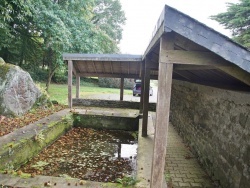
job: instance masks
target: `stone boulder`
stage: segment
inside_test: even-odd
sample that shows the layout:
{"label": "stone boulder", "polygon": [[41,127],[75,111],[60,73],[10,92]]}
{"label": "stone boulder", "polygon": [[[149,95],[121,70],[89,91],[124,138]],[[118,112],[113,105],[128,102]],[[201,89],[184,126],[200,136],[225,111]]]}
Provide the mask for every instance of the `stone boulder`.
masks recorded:
{"label": "stone boulder", "polygon": [[0,114],[8,116],[18,116],[22,115],[32,108],[34,104],[38,102],[41,103],[41,100],[47,100],[47,99],[37,86],[34,83],[31,77],[28,72],[26,72],[19,67],[11,64],[5,63],[1,57],[0,60]]}

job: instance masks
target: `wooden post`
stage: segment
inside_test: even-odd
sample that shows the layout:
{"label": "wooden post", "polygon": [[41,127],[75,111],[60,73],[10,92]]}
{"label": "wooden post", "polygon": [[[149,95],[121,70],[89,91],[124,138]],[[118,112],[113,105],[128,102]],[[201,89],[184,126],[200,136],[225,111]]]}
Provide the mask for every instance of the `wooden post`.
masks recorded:
{"label": "wooden post", "polygon": [[80,77],[78,74],[76,77],[76,98],[79,98],[80,94],[79,96],[80,92]]}
{"label": "wooden post", "polygon": [[73,63],[70,59],[68,62],[68,104],[69,108],[72,108],[72,77]]}
{"label": "wooden post", "polygon": [[145,69],[145,59],[142,63],[141,68],[141,90],[140,103],[140,107],[139,112],[142,113],[143,111],[143,102],[144,88],[144,83]]}
{"label": "wooden post", "polygon": [[146,137],[147,136],[147,132],[148,116],[149,99],[149,95],[150,79],[150,71],[148,58],[146,56],[145,63],[145,73],[144,78],[143,99],[143,111],[142,128],[142,137]]}
{"label": "wooden post", "polygon": [[122,76],[120,84],[120,101],[123,101],[124,89],[124,79]]}
{"label": "wooden post", "polygon": [[151,174],[151,183],[150,187],[153,188],[157,187],[158,188],[163,188],[164,173],[165,161],[167,141],[167,136],[169,121],[170,101],[172,80],[173,64],[170,64],[167,59],[166,50],[173,49],[173,45],[172,38],[161,37],[160,49],[158,81],[158,93],[157,100],[156,119],[154,139],[154,148],[152,165]]}

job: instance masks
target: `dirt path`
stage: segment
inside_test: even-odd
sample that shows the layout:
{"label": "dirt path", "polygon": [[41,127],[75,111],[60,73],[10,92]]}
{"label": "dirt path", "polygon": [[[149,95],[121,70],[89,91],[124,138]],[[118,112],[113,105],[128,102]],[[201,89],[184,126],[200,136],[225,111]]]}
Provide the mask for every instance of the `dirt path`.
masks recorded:
{"label": "dirt path", "polygon": [[[86,99],[95,99],[112,100],[120,100],[120,95],[118,94],[95,94],[93,95],[88,95],[83,97]],[[133,96],[132,94],[130,95],[124,95],[124,101],[133,101],[138,102],[140,101],[140,97],[138,96]],[[157,87],[153,87],[153,96],[150,96],[149,98],[149,102],[151,102],[156,103],[157,99]]]}

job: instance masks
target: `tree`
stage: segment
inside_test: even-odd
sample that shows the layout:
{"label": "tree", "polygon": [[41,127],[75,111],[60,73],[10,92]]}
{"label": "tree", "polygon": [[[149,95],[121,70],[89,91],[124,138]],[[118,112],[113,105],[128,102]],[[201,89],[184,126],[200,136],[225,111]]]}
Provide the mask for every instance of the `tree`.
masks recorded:
{"label": "tree", "polygon": [[121,27],[125,22],[126,19],[123,11],[121,11],[121,5],[119,0],[96,0],[94,1],[96,5],[93,10],[93,12],[92,23],[96,25],[101,29],[109,36],[119,43],[122,37],[122,27]]}
{"label": "tree", "polygon": [[122,29],[121,25],[124,24],[125,18],[124,13],[121,9],[120,0],[78,0],[74,1],[62,0],[1,0],[0,5],[0,57],[3,57],[6,61],[30,69],[35,70],[46,69],[48,74],[46,88],[47,91],[55,71],[65,66],[62,57],[62,52],[87,53],[115,53],[119,51],[118,44],[121,38]]}
{"label": "tree", "polygon": [[227,12],[218,14],[218,15],[211,16],[212,19],[217,21],[221,24],[225,26],[226,29],[230,29],[231,30],[233,35],[233,39],[237,42],[243,45],[248,48],[250,48],[250,0],[240,0],[240,3],[235,4],[231,3],[228,4],[228,7]]}

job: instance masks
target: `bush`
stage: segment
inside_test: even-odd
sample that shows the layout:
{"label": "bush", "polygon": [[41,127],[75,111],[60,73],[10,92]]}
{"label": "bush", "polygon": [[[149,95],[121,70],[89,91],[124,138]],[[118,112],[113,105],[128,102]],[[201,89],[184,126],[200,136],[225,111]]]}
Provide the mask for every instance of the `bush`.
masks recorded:
{"label": "bush", "polygon": [[47,70],[41,69],[37,69],[35,70],[28,70],[29,73],[33,80],[37,82],[46,82],[47,80],[47,74],[48,76]]}
{"label": "bush", "polygon": [[[100,78],[99,77],[98,82],[99,87],[112,88],[120,88],[120,83],[121,81],[120,80],[122,79],[118,78]],[[132,89],[134,84],[134,79],[124,79],[124,89]]]}

